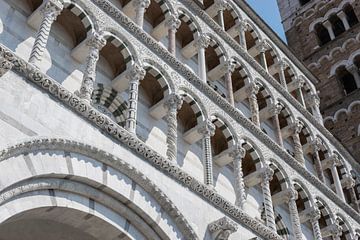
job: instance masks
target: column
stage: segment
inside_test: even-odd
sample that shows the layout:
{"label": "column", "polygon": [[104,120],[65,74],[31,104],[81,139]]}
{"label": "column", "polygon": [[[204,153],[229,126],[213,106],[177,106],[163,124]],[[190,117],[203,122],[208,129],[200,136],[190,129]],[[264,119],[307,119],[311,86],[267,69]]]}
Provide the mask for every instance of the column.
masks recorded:
{"label": "column", "polygon": [[272,120],[275,127],[275,132],[276,142],[278,143],[280,147],[283,147],[283,143],[280,126],[279,118],[278,116],[281,112],[284,107],[282,104],[278,103],[277,103],[270,109],[272,116],[273,114]]}
{"label": "column", "polygon": [[306,106],[303,94],[302,89],[305,83],[305,81],[303,79],[299,78],[295,81],[297,81],[297,90],[298,100],[306,109]]}
{"label": "column", "polygon": [[265,53],[267,49],[267,47],[266,43],[262,42],[257,46],[257,48],[260,53],[260,63],[263,68],[267,71],[268,71],[267,64],[266,55]]}
{"label": "column", "polygon": [[311,144],[313,149],[314,157],[314,161],[315,169],[317,173],[318,177],[321,182],[325,183],[325,179],[323,170],[319,154],[319,150],[321,149],[321,145],[322,143],[320,139],[318,138],[316,138]]}
{"label": "column", "polygon": [[328,31],[329,35],[331,39],[331,40],[335,39],[335,35],[333,30],[332,25],[327,19],[323,24],[323,25]]}
{"label": "column", "polygon": [[0,77],[1,77],[7,73],[13,66],[13,63],[12,63],[3,57],[0,57]]}
{"label": "column", "polygon": [[234,169],[235,179],[235,185],[234,183],[235,188],[236,200],[235,204],[242,209],[244,204],[246,200],[245,191],[245,186],[243,178],[242,163],[243,158],[245,157],[246,151],[241,145],[242,144],[236,144],[234,148],[230,154],[230,157],[233,158]]}
{"label": "column", "polygon": [[232,82],[232,73],[234,70],[235,66],[231,61],[227,61],[225,65],[225,85],[227,92],[227,98],[229,102],[233,107],[234,105],[234,96]]}
{"label": "column", "polygon": [[302,130],[304,126],[303,122],[299,121],[301,120],[296,120],[292,127],[293,132],[292,134],[292,138],[294,142],[294,151],[295,159],[302,165],[306,164],[305,163],[302,146],[300,139],[299,134]]}
{"label": "column", "polygon": [[261,176],[261,186],[263,195],[264,205],[266,224],[267,228],[268,227],[275,232],[276,232],[276,227],[274,213],[270,188],[270,182],[272,179],[274,171],[268,166],[267,165],[265,171],[264,171]]}
{"label": "column", "polygon": [[357,200],[356,194],[354,189],[355,183],[355,181],[351,175],[352,174],[346,173],[345,173],[343,177],[343,188],[347,189],[349,191],[350,197],[350,204],[355,210],[359,212],[359,206]]}
{"label": "column", "polygon": [[347,68],[347,69],[353,76],[356,83],[357,88],[360,88],[360,80],[359,69],[356,65],[352,65],[348,67]]}
{"label": "column", "polygon": [[341,184],[341,182],[338,174],[337,167],[340,163],[340,162],[337,155],[333,155],[332,157],[332,161],[331,166],[330,168],[331,172],[334,182],[336,192],[339,197],[345,202],[345,199]]}
{"label": "column", "polygon": [[247,88],[249,99],[249,101],[251,113],[251,118],[253,123],[258,127],[260,127],[259,110],[259,108],[257,100],[257,95],[260,89],[260,85],[256,82],[251,82],[253,83],[250,83],[248,90]]}
{"label": "column", "polygon": [[217,8],[218,13],[217,15],[218,19],[218,23],[223,30],[225,30],[224,21],[223,11],[226,9],[227,1],[225,0],[215,0],[214,2],[216,10]]}
{"label": "column", "polygon": [[145,9],[149,7],[150,3],[151,3],[150,0],[134,0],[133,4],[135,8],[135,23],[141,28],[143,28],[143,24],[144,18]]}
{"label": "column", "polygon": [[299,240],[303,239],[302,233],[300,220],[297,208],[296,201],[298,197],[298,195],[297,191],[291,188],[288,192],[287,199],[286,199],[288,203],[291,221],[293,232],[295,239]]}
{"label": "column", "polygon": [[315,208],[309,213],[310,217],[310,222],[312,226],[313,230],[313,233],[315,240],[322,240],[321,231],[319,223],[318,219],[319,220],[321,216],[320,211],[316,208]]}
{"label": "column", "polygon": [[47,0],[49,1],[45,2],[41,9],[42,19],[40,26],[38,30],[36,38],[30,55],[29,62],[37,66],[40,62],[41,62],[43,53],[46,48],[47,43],[51,28],[51,27],[53,23],[61,12],[63,8],[63,6],[61,2],[57,0]]}
{"label": "column", "polygon": [[209,186],[213,186],[213,175],[212,158],[211,141],[211,137],[214,136],[215,132],[215,126],[209,119],[207,120],[206,120],[198,131],[199,131],[199,133],[203,135],[202,143],[203,151],[203,155],[204,175],[204,183]]}
{"label": "column", "polygon": [[323,125],[323,118],[320,111],[320,99],[318,95],[316,94],[312,94],[310,97],[310,102],[312,113],[316,120],[322,125]]}
{"label": "column", "polygon": [[126,125],[126,129],[130,132],[134,134],[136,133],[137,110],[138,96],[138,89],[140,81],[145,77],[146,73],[146,71],[140,65],[135,63],[132,67],[132,68],[128,73],[126,77],[129,81],[129,100],[128,98],[129,105],[127,114]]}
{"label": "column", "polygon": [[278,64],[280,79],[280,83],[287,91],[287,86],[285,74],[285,71],[287,67],[287,65],[284,61],[280,61]]}
{"label": "column", "polygon": [[345,30],[349,30],[350,28],[350,26],[346,15],[343,11],[339,11],[341,12],[337,13],[337,15],[341,20],[345,28]]}
{"label": "column", "polygon": [[167,150],[166,154],[169,160],[172,161],[176,161],[177,157],[177,111],[181,108],[183,101],[181,96],[177,94],[174,93],[170,95],[165,103],[165,107],[166,107],[168,111],[166,116],[166,120],[168,124],[167,135]]}
{"label": "column", "polygon": [[95,32],[93,32],[91,37],[87,40],[86,44],[89,48],[89,53],[86,60],[85,72],[84,73],[82,82],[79,95],[82,99],[90,103],[91,99],[91,96],[93,92],[95,80],[96,80],[96,65],[99,58],[99,53],[102,48],[106,45],[106,40],[99,33]]}
{"label": "column", "polygon": [[239,42],[240,46],[241,46],[246,50],[247,50],[246,35],[247,26],[245,22],[241,21],[239,24]]}
{"label": "column", "polygon": [[178,18],[178,16],[172,15],[166,21],[165,25],[168,27],[168,35],[169,39],[168,46],[168,51],[175,56],[176,56],[176,34],[177,30],[180,26],[181,22]]}
{"label": "column", "polygon": [[201,35],[197,40],[197,41],[195,44],[198,50],[198,71],[199,77],[202,81],[206,83],[207,79],[206,72],[206,68],[205,49],[209,46],[210,42],[210,38],[205,35]]}

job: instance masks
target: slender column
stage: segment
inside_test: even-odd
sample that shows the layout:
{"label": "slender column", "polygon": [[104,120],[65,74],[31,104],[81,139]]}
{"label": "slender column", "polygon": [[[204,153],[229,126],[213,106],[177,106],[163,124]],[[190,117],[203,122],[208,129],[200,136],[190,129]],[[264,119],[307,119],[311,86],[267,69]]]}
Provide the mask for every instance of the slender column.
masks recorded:
{"label": "slender column", "polygon": [[299,121],[301,120],[296,120],[293,126],[292,127],[293,132],[292,136],[294,143],[294,151],[295,159],[302,165],[306,164],[305,163],[304,157],[303,155],[303,151],[299,135],[304,126],[303,122]]}
{"label": "slender column", "polygon": [[347,69],[353,76],[356,83],[357,88],[360,88],[360,78],[359,69],[356,65],[352,65],[347,68]]}
{"label": "slender column", "polygon": [[140,81],[145,77],[146,73],[146,71],[138,64],[134,64],[131,69],[128,73],[126,77],[129,81],[129,97],[128,101],[129,103],[129,107],[127,113],[126,125],[126,129],[130,132],[134,134],[136,133],[137,110],[138,96],[138,90]]}
{"label": "slender column", "polygon": [[332,25],[328,20],[324,22],[323,25],[328,31],[329,35],[331,39],[331,40],[335,39],[335,35],[332,27]]}
{"label": "slender column", "polygon": [[177,155],[177,111],[181,108],[183,101],[181,96],[174,93],[170,95],[165,103],[165,106],[168,110],[166,118],[167,124],[168,122],[167,139],[167,151],[166,155],[170,161],[176,161]]}
{"label": "slender column", "polygon": [[280,145],[278,146],[283,147],[283,141],[281,133],[279,118],[279,116],[278,116],[281,112],[284,107],[281,103],[277,103],[270,109],[272,116],[273,114],[272,120],[275,127],[275,132],[276,142]]}
{"label": "slender column", "polygon": [[340,179],[338,174],[337,167],[340,163],[340,162],[337,155],[333,155],[332,157],[332,161],[331,166],[330,168],[331,172],[334,182],[336,192],[339,197],[344,201],[345,201],[344,193],[343,192]]}
{"label": "slender column", "polygon": [[257,100],[257,95],[260,89],[260,85],[256,82],[252,82],[247,90],[248,90],[249,101],[251,113],[251,117],[252,121],[256,126],[260,127],[259,108]]}
{"label": "slender column", "polygon": [[168,46],[168,51],[175,56],[176,54],[176,34],[177,30],[180,26],[181,22],[178,18],[178,16],[172,15],[171,15],[169,19],[166,20],[166,23],[165,23],[168,28],[168,35],[169,39]]}
{"label": "slender column", "polygon": [[102,48],[106,45],[106,40],[99,33],[95,32],[93,32],[91,37],[90,37],[86,43],[89,48],[89,55],[87,56],[85,70],[80,90],[79,97],[88,102],[92,101],[91,100],[91,96],[93,92],[95,80],[96,80],[96,65],[99,58],[99,53]]}
{"label": "slender column", "polygon": [[239,42],[242,47],[246,50],[247,48],[246,38],[246,34],[247,26],[245,22],[241,21],[239,24]]}
{"label": "slender column", "polygon": [[216,10],[217,8],[218,13],[217,18],[218,16],[218,23],[223,30],[225,30],[224,19],[223,13],[226,8],[227,4],[227,1],[225,0],[215,0],[214,2]]}
{"label": "slender column", "polygon": [[13,66],[13,63],[12,63],[3,57],[0,57],[0,77],[1,77],[7,73]]}
{"label": "slender column", "polygon": [[313,232],[315,240],[322,240],[321,231],[319,223],[319,220],[321,216],[320,211],[316,208],[315,208],[309,213],[310,217],[310,222],[312,226],[313,230]]}
{"label": "slender column", "polygon": [[209,46],[210,42],[210,38],[205,35],[201,35],[197,40],[196,44],[195,44],[198,49],[198,70],[199,78],[204,82],[208,81],[207,80],[206,73],[206,68],[205,49]]}
{"label": "slender column", "polygon": [[42,19],[40,26],[38,30],[36,38],[30,55],[29,62],[37,66],[40,62],[41,62],[43,53],[46,47],[51,28],[51,27],[53,23],[61,12],[63,8],[63,6],[61,2],[57,0],[47,0],[49,1],[45,2],[41,9]]}
{"label": "slender column", "polygon": [[305,108],[306,106],[303,94],[302,89],[305,83],[305,81],[303,79],[299,78],[295,81],[297,81],[297,90],[298,100]]}
{"label": "slender column", "polygon": [[322,125],[323,125],[323,118],[320,111],[320,99],[318,95],[316,94],[312,94],[310,97],[310,102],[312,113],[316,120]]}
{"label": "slender column", "polygon": [[321,148],[322,143],[320,139],[318,138],[316,138],[311,144],[313,149],[314,155],[314,163],[316,172],[318,177],[321,182],[325,183],[325,179],[323,170],[319,154],[319,151]]}
{"label": "slender column", "polygon": [[263,68],[267,71],[268,71],[267,64],[266,55],[265,53],[268,48],[268,46],[263,42],[261,42],[257,47],[257,48],[260,53],[260,63]]}
{"label": "slender column", "polygon": [[215,126],[209,119],[204,122],[202,127],[198,130],[200,134],[204,135],[203,136],[202,143],[203,150],[204,180],[205,184],[209,186],[213,186],[213,173],[212,158],[211,141],[211,137],[214,136],[215,132]]}
{"label": "slender column", "polygon": [[229,102],[233,107],[234,105],[234,96],[232,82],[232,72],[234,71],[235,65],[231,62],[230,61],[226,63],[224,67],[225,67],[225,85],[227,92],[227,98]]}
{"label": "slender column", "polygon": [[243,206],[246,200],[245,191],[245,186],[243,178],[242,163],[243,158],[245,157],[246,151],[241,145],[242,144],[236,144],[233,150],[230,154],[230,157],[234,158],[233,159],[234,168],[235,180],[235,184],[236,203],[235,203],[237,207],[243,208]]}
{"label": "slender column", "polygon": [[287,90],[287,86],[285,74],[285,71],[287,67],[287,65],[284,61],[280,61],[278,64],[280,78],[280,82],[283,87]]}
{"label": "slender column", "polygon": [[296,201],[298,197],[298,192],[295,190],[291,188],[288,192],[286,201],[288,202],[289,209],[292,227],[294,236],[295,236],[295,239],[299,240],[303,239],[302,233],[300,220],[297,208]]}
{"label": "slender column", "polygon": [[349,30],[350,28],[350,26],[346,15],[343,11],[339,11],[341,12],[337,13],[337,15],[341,20],[345,28],[345,30]]}
{"label": "slender column", "polygon": [[150,0],[134,0],[133,4],[135,8],[135,23],[139,25],[140,28],[144,27],[143,26],[144,17],[145,9],[149,7],[150,3],[151,3]]}
{"label": "slender column", "polygon": [[268,166],[266,166],[266,170],[262,173],[261,178],[262,178],[261,185],[263,195],[264,205],[265,214],[266,224],[269,228],[275,232],[276,232],[276,227],[274,213],[270,188],[270,182],[272,179],[274,171]]}
{"label": "slender column", "polygon": [[351,175],[352,174],[346,173],[345,174],[343,177],[343,188],[347,189],[349,191],[350,197],[350,205],[353,206],[354,209],[359,212],[359,206],[357,201],[356,194],[354,189],[355,183],[355,181]]}

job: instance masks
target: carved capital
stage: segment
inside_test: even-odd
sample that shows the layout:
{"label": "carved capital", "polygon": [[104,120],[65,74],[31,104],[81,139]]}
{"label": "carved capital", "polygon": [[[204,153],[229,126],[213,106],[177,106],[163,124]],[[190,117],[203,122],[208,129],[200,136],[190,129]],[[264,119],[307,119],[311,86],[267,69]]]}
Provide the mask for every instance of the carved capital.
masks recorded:
{"label": "carved capital", "polygon": [[292,201],[296,201],[298,198],[298,192],[293,188],[289,188],[285,191],[287,191],[285,195],[286,200],[285,201],[287,202]]}
{"label": "carved capital", "polygon": [[299,134],[302,130],[304,126],[304,124],[301,120],[297,120],[293,123],[292,128],[295,134]]}
{"label": "carved capital", "polygon": [[255,81],[254,81],[250,83],[247,89],[248,94],[251,98],[251,96],[255,96],[255,98],[257,93],[258,95],[258,93],[261,88],[261,84],[259,82]]}
{"label": "carved capital", "polygon": [[312,106],[319,107],[320,105],[320,98],[317,94],[313,93],[315,94],[311,94],[310,97],[310,103]]}
{"label": "carved capital", "polygon": [[141,8],[139,7],[144,8],[148,8],[150,5],[151,1],[149,0],[134,0],[133,5],[137,8]]}
{"label": "carved capital", "polygon": [[209,137],[214,136],[216,127],[215,126],[211,121],[212,120],[207,119],[207,120],[203,122],[203,124],[198,130],[199,133],[205,136]]}
{"label": "carved capital", "polygon": [[235,70],[235,65],[236,67],[235,63],[230,60],[228,61],[226,61],[223,65],[222,67],[224,72],[231,73]]}
{"label": "carved capital", "polygon": [[278,102],[277,103],[273,105],[270,109],[270,113],[273,115],[277,115],[280,114],[284,107],[284,105],[282,103]]}
{"label": "carved capital", "polygon": [[344,188],[349,189],[355,186],[355,181],[351,175],[351,174],[346,173],[343,177],[342,184],[343,182],[343,187],[346,187]]}
{"label": "carved capital", "polygon": [[126,77],[131,81],[140,81],[145,77],[146,73],[145,69],[139,64],[138,63],[134,63],[131,68],[131,70],[127,73]]}
{"label": "carved capital", "polygon": [[330,157],[332,167],[333,166],[339,166],[341,165],[341,161],[338,155],[336,154],[332,154]]}
{"label": "carved capital", "polygon": [[96,32],[92,32],[92,34],[88,40],[87,39],[87,43],[86,41],[87,46],[95,48],[99,50],[101,50],[106,44],[106,40],[100,33]]}
{"label": "carved capital", "polygon": [[331,225],[330,224],[329,231],[333,237],[338,237],[342,235],[342,230],[343,230],[341,226],[340,227],[339,223],[335,222],[337,223],[335,223]]}
{"label": "carved capital", "polygon": [[247,22],[243,21],[240,21],[239,24],[239,30],[242,31],[247,31],[248,30],[248,26]]}
{"label": "carved capital", "polygon": [[272,169],[268,166],[267,165],[262,173],[261,172],[262,183],[266,182],[270,182],[272,180],[274,172],[273,169]]}
{"label": "carved capital", "polygon": [[209,46],[210,42],[210,38],[207,36],[203,34],[199,36],[195,43],[195,46],[198,48],[207,48]]}
{"label": "carved capital", "polygon": [[49,0],[45,2],[41,10],[40,11],[43,16],[48,19],[52,21],[55,21],[58,16],[61,12],[63,8],[63,4],[58,0]]}
{"label": "carved capital", "polygon": [[181,24],[181,21],[177,15],[175,15],[173,14],[169,16],[165,21],[165,25],[170,29],[175,30],[179,28]]}
{"label": "carved capital", "polygon": [[287,68],[289,67],[288,63],[283,60],[280,60],[277,64],[277,65],[281,71],[283,71]]}
{"label": "carved capital", "polygon": [[216,0],[214,1],[215,7],[218,11],[221,10],[225,10],[228,6],[229,5],[227,0]]}
{"label": "carved capital", "polygon": [[231,152],[230,153],[230,157],[231,157],[235,159],[241,159],[245,157],[246,153],[246,149],[241,146],[241,144],[237,143],[233,148]]}
{"label": "carved capital", "polygon": [[323,143],[321,139],[317,137],[313,140],[312,140],[310,144],[311,144],[311,148],[312,147],[314,152],[317,152],[321,150]]}
{"label": "carved capital", "polygon": [[262,41],[257,45],[256,46],[257,50],[261,53],[265,53],[269,48],[268,44],[266,42]]}
{"label": "carved capital", "polygon": [[308,220],[309,218],[311,222],[318,221],[320,219],[321,215],[321,213],[319,209],[314,207],[312,207],[310,211],[307,214]]}
{"label": "carved capital", "polygon": [[301,89],[304,85],[305,84],[305,80],[302,78],[298,78],[294,81],[296,81],[296,87],[297,89]]}
{"label": "carved capital", "polygon": [[227,217],[224,217],[220,219],[211,223],[208,227],[210,232],[212,235],[214,240],[228,240],[231,234],[237,231],[238,229],[238,225],[232,220]]}
{"label": "carved capital", "polygon": [[0,57],[0,77],[1,77],[6,73],[13,67],[13,63],[12,63],[6,59],[2,57]]}
{"label": "carved capital", "polygon": [[174,109],[179,110],[181,107],[183,103],[183,99],[182,99],[181,95],[175,93],[171,93],[167,98],[164,104],[166,108],[167,107],[170,111],[170,109]]}

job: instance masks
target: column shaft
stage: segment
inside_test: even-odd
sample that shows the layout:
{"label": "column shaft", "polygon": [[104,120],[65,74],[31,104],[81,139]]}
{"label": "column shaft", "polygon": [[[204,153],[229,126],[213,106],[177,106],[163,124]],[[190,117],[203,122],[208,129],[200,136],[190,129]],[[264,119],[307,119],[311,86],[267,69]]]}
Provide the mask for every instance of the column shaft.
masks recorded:
{"label": "column shaft", "polygon": [[232,80],[231,71],[227,70],[225,74],[225,84],[227,91],[227,98],[229,102],[233,107],[234,105],[234,95],[233,91]]}
{"label": "column shaft", "polygon": [[37,65],[41,62],[43,54],[43,53],[46,48],[47,43],[51,28],[51,27],[53,23],[61,12],[63,6],[59,3],[55,1],[47,1],[43,7],[40,11],[41,11],[43,17],[39,28],[37,34],[32,50],[30,55],[29,62],[35,65]]}
{"label": "column shaft", "polygon": [[223,30],[225,30],[224,18],[223,14],[223,10],[221,9],[219,10],[218,11],[218,23]]}
{"label": "column shaft", "polygon": [[176,34],[177,30],[180,26],[181,22],[178,18],[178,16],[173,15],[172,14],[168,20],[167,19],[165,24],[168,28],[168,50],[172,55],[176,56]]}
{"label": "column shaft", "polygon": [[314,159],[315,169],[317,173],[318,177],[321,182],[325,183],[325,179],[323,170],[320,158],[318,151],[318,150],[317,148],[314,152]]}
{"label": "column shaft", "polygon": [[258,91],[251,91],[249,98],[249,101],[251,113],[252,122],[257,126],[260,127],[259,109],[256,93]]}
{"label": "column shaft", "polygon": [[238,207],[242,208],[246,200],[245,195],[245,186],[243,178],[242,163],[243,158],[245,157],[246,151],[240,144],[236,144],[235,149],[231,152],[230,156],[233,158],[234,170],[235,178],[235,182],[234,187],[235,185],[236,203],[235,203]]}
{"label": "column shaft", "polygon": [[315,240],[322,240],[321,231],[319,224],[318,219],[314,219],[316,220],[311,220],[311,224],[313,229],[313,233],[315,238]]}
{"label": "column shaft", "polygon": [[150,2],[150,0],[135,0],[133,4],[134,4],[135,10],[135,23],[141,28],[143,28],[143,25],[145,10],[148,6],[149,8]]}
{"label": "column shaft", "polygon": [[206,185],[213,186],[213,174],[212,157],[211,142],[211,138],[215,133],[215,126],[210,120],[206,120],[203,124],[204,125],[199,128],[199,133],[203,135],[202,144],[203,152],[203,156],[204,176],[204,182]]}
{"label": "column shaft", "polygon": [[268,71],[268,69],[267,64],[265,51],[261,51],[260,54],[260,63],[265,70]]}
{"label": "column shaft", "polygon": [[265,216],[266,224],[269,228],[275,232],[276,232],[276,227],[274,213],[270,188],[270,182],[272,178],[273,172],[273,170],[268,167],[263,174],[262,179],[261,185],[263,196],[264,204]]}
{"label": "column shaft", "polygon": [[280,124],[278,116],[278,114],[275,114],[272,118],[273,123],[275,127],[275,132],[276,142],[280,145],[278,146],[283,147],[283,142],[281,133]]}
{"label": "column shaft", "polygon": [[246,27],[244,23],[240,23],[239,28],[239,42],[242,47],[246,50],[247,50],[246,35],[246,30],[245,32]]}
{"label": "column shaft", "polygon": [[284,67],[282,63],[279,68],[280,82],[283,87],[287,90],[287,86],[285,74],[285,68],[286,70],[285,65]]}
{"label": "column shaft", "polygon": [[201,46],[198,50],[198,64],[199,78],[204,82],[208,81],[207,80],[206,75],[206,66],[205,53],[205,49],[202,47]]}
{"label": "column shaft", "polygon": [[295,132],[292,136],[294,143],[294,151],[295,159],[302,165],[306,164],[305,163],[304,157],[303,155],[303,151],[299,135],[299,133]]}
{"label": "column shaft", "polygon": [[332,164],[331,169],[331,171],[334,182],[337,195],[344,201],[345,201],[345,199],[341,184],[341,181],[340,181],[336,165],[334,164]]}
{"label": "column shaft", "polygon": [[332,25],[329,21],[325,21],[323,24],[323,26],[327,29],[331,40],[335,39],[335,35],[333,30]]}
{"label": "column shaft", "polygon": [[291,196],[288,203],[289,207],[290,214],[292,226],[293,231],[295,238],[295,239],[299,240],[303,239],[301,227],[301,225],[297,208],[296,201],[295,201],[297,197],[297,191],[295,195],[294,193],[294,196]]}

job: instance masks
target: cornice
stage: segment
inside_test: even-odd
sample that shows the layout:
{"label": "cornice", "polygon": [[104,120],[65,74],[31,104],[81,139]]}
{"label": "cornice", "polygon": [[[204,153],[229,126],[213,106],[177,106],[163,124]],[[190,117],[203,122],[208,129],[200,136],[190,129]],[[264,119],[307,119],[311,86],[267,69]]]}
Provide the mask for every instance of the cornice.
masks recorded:
{"label": "cornice", "polygon": [[[65,105],[91,123],[101,129],[123,146],[128,148],[143,159],[147,161],[156,168],[194,192],[220,210],[235,220],[240,224],[246,227],[255,233],[266,239],[282,240],[282,238],[274,232],[233,204],[224,198],[213,189],[200,182],[193,177],[182,170],[175,164],[159,154],[148,146],[134,135],[130,133],[118,125],[111,119],[107,116],[103,114],[87,103],[83,101],[77,96],[67,90],[57,82],[39,71],[38,69],[20,58],[0,44],[0,55],[13,64],[12,70],[23,76],[28,80],[34,83]],[[0,151],[0,159],[6,158],[24,149],[28,151],[27,144],[23,143]]]}

